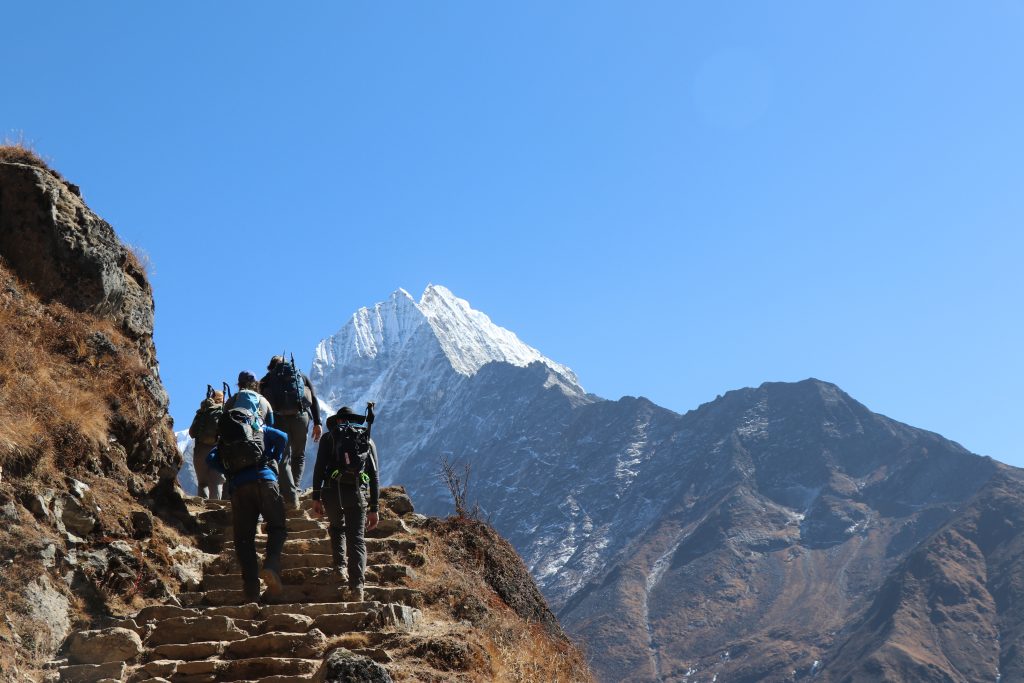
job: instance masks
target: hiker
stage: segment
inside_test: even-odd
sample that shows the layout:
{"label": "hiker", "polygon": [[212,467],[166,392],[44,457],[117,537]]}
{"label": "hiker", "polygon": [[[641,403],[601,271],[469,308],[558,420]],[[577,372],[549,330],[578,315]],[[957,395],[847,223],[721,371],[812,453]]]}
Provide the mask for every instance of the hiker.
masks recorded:
{"label": "hiker", "polygon": [[[256,393],[248,387],[255,386],[255,376],[245,372],[239,374],[239,392],[227,401],[220,423],[218,441],[207,457],[208,465],[226,474],[232,509],[234,542],[243,580],[243,591],[247,600],[260,600],[260,578],[267,584],[266,596],[273,597],[281,592],[281,556],[286,536],[285,511],[278,481],[278,469],[287,449],[287,435],[262,421],[273,417],[270,411],[260,418],[261,403],[245,393]],[[255,537],[260,515],[266,523],[267,542],[263,569],[259,571]]]}
{"label": "hiker", "polygon": [[237,407],[248,409],[255,413],[259,418],[261,425],[275,425],[275,420],[273,410],[266,398],[259,393],[259,384],[252,372],[244,370],[239,373],[237,382],[238,392],[229,397],[224,407],[225,412]]}
{"label": "hiker", "polygon": [[282,468],[288,467],[290,475],[282,470],[281,482],[282,494],[288,507],[297,508],[304,467],[306,442],[311,418],[314,426],[312,434],[314,443],[319,442],[322,431],[319,403],[308,377],[296,368],[294,357],[287,361],[283,355],[275,355],[269,361],[267,374],[259,381],[260,393],[268,399],[275,416],[275,427],[289,435],[289,452],[285,457]]}
{"label": "hiker", "polygon": [[364,582],[366,559],[365,531],[374,529],[378,522],[379,480],[376,446],[370,436],[370,427],[373,421],[372,403],[369,403],[366,416],[357,414],[347,407],[341,408],[337,414],[327,419],[327,432],[320,441],[313,472],[313,513],[318,516],[328,515],[333,567],[343,575],[347,566],[348,600],[361,603],[364,598]]}
{"label": "hiker", "polygon": [[224,475],[208,466],[206,459],[210,451],[216,445],[219,419],[223,411],[223,393],[207,385],[207,394],[196,413],[188,431],[189,436],[194,439],[193,450],[193,462],[197,483],[197,495],[211,499],[219,499],[227,494],[222,488],[225,481]]}

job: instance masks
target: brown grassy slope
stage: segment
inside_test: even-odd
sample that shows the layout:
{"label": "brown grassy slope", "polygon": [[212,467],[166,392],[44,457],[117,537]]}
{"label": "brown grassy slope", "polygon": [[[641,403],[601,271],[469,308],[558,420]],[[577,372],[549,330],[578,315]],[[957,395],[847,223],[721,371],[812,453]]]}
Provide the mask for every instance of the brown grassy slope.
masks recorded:
{"label": "brown grassy slope", "polygon": [[396,499],[407,500],[403,486],[382,489],[381,512],[383,518],[397,517],[396,508],[406,513],[403,518],[412,529],[417,545],[415,551],[394,553],[391,561],[415,567],[416,575],[406,582],[423,595],[422,617],[411,630],[374,634],[352,633],[336,638],[333,645],[351,648],[378,647],[386,648],[393,660],[386,667],[394,680],[422,683],[594,683],[583,653],[567,639],[515,550],[488,525],[461,518],[437,519],[408,514],[408,507],[393,508]]}
{"label": "brown grassy slope", "polygon": [[[441,624],[455,624],[446,632],[418,643],[415,653],[421,660],[409,680],[466,681],[497,681],[514,683],[569,682],[590,683],[593,679],[583,654],[564,634],[515,550],[487,524],[466,519],[429,519],[422,529],[426,535],[426,562],[415,585],[425,593],[427,617]],[[423,678],[431,668],[440,669],[436,679]]]}

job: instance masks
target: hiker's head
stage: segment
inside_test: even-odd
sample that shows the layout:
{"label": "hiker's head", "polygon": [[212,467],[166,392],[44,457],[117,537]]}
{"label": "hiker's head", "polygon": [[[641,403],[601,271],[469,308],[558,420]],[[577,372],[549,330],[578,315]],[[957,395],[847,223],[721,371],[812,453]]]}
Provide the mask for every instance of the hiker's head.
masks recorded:
{"label": "hiker's head", "polygon": [[283,356],[279,355],[276,355],[271,358],[267,367],[268,370],[273,370],[274,368],[285,360]]}
{"label": "hiker's head", "polygon": [[354,412],[352,409],[347,406],[343,406],[334,416],[336,422],[362,424],[365,420],[365,416]]}
{"label": "hiker's head", "polygon": [[258,383],[254,374],[246,370],[242,370],[238,376],[238,388],[241,390],[247,389],[254,390],[258,390]]}
{"label": "hiker's head", "polygon": [[223,391],[218,390],[214,390],[211,395],[212,400],[216,403],[223,403],[224,398]]}

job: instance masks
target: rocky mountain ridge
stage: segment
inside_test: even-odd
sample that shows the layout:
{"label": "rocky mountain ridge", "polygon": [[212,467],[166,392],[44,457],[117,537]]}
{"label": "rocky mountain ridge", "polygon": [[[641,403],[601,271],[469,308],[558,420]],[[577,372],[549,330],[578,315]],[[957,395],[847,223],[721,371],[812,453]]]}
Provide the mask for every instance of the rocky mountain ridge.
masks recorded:
{"label": "rocky mountain ridge", "polygon": [[[1019,665],[1018,647],[1001,624],[1015,620],[1023,608],[1011,563],[998,561],[1004,603],[1000,609],[982,610],[985,600],[944,612],[929,600],[946,573],[964,577],[982,569],[975,553],[964,551],[952,567],[925,574],[914,592],[890,586],[908,586],[911,559],[952,547],[935,540],[960,523],[984,535],[989,527],[965,522],[986,490],[1000,490],[1006,507],[1021,506],[1015,469],[973,454],[953,442],[875,414],[830,383],[813,380],[733,391],[682,416],[632,396],[611,402],[585,393],[552,363],[537,360],[524,366],[495,359],[466,376],[427,338],[427,351],[409,351],[409,336],[402,345],[383,339],[374,343],[404,349],[402,354],[369,356],[336,349],[311,372],[322,396],[378,399],[377,438],[383,461],[398,453],[384,476],[406,483],[425,511],[436,514],[450,510],[450,495],[437,481],[438,459],[473,463],[471,491],[500,532],[513,542],[571,634],[583,641],[602,680],[672,681],[908,680],[967,681],[966,664],[943,650],[959,639],[977,640],[976,653],[963,655],[987,681]],[[934,638],[929,615],[974,613],[998,639],[986,639],[966,620],[946,619],[949,637]],[[1011,529],[995,545],[991,557],[1012,556],[1019,540]],[[976,581],[948,599],[996,590]],[[908,611],[903,602],[913,599],[923,603]]]}

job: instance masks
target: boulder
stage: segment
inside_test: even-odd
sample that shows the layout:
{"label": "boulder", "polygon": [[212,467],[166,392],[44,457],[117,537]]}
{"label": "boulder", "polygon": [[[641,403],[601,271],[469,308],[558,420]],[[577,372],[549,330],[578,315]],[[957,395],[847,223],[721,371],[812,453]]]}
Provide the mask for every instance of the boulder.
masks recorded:
{"label": "boulder", "polygon": [[78,498],[74,496],[62,496],[60,500],[60,519],[64,527],[72,533],[80,537],[88,536],[95,528],[98,521],[93,511]]}
{"label": "boulder", "polygon": [[41,574],[36,580],[26,586],[24,595],[30,617],[44,624],[45,631],[37,635],[37,641],[48,650],[55,651],[64,640],[71,627],[70,606],[69,600],[54,587],[47,574]]}
{"label": "boulder", "polygon": [[144,650],[139,634],[126,628],[115,627],[109,629],[81,631],[72,634],[68,640],[67,653],[70,661],[76,664],[101,664],[109,662],[125,662],[134,661]]}
{"label": "boulder", "polygon": [[392,679],[385,668],[368,657],[358,655],[344,648],[339,648],[330,653],[325,659],[316,673],[313,680],[317,683],[392,683]]}

